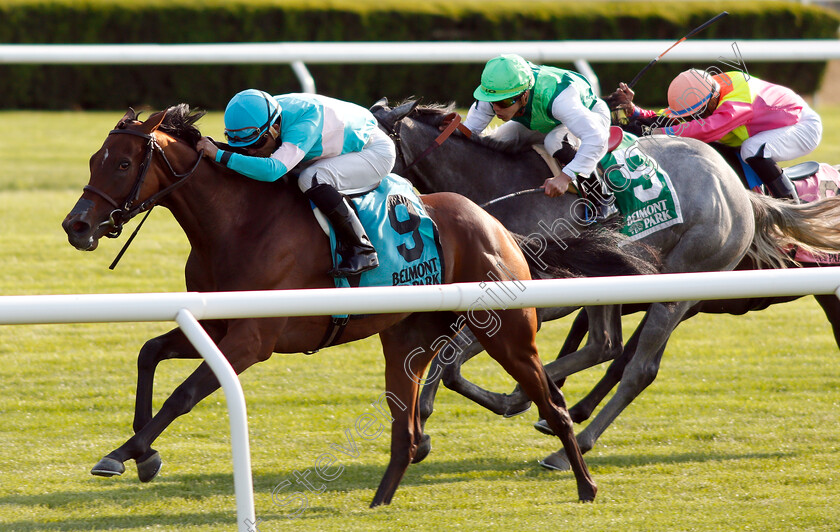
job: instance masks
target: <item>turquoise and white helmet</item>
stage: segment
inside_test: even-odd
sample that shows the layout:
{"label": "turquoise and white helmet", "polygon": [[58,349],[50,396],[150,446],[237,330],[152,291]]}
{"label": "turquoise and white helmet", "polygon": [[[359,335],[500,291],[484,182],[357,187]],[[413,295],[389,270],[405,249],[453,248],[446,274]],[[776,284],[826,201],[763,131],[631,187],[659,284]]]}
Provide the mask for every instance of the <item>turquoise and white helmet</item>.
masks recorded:
{"label": "turquoise and white helmet", "polygon": [[263,136],[270,126],[280,117],[281,107],[274,97],[263,91],[252,89],[247,89],[236,94],[229,102],[224,112],[225,136],[230,145],[236,147],[245,147],[254,143]]}

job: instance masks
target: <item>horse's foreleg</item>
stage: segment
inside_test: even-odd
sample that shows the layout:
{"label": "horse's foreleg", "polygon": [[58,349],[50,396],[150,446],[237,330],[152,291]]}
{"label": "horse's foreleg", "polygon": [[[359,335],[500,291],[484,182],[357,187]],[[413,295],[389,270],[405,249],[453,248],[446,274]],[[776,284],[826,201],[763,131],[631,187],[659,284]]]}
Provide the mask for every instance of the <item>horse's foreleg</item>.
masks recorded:
{"label": "horse's foreleg", "polygon": [[[693,303],[681,302],[674,304],[652,304],[642,324],[637,349],[624,370],[616,393],[577,438],[581,451],[585,453],[591,450],[599,437],[620,414],[656,377],[667,342],[674,329],[680,322],[686,311]],[[563,470],[568,469],[566,453],[562,449],[540,462],[546,468]]]}
{"label": "horse's foreleg", "polygon": [[151,446],[156,439],[171,423],[175,418],[188,412],[201,400],[219,387],[219,382],[206,363],[202,363],[166,400],[156,415],[120,447],[110,453],[97,463],[91,471],[92,475],[103,476],[121,475],[125,470],[124,462],[130,459],[136,459],[138,466],[138,476],[142,482],[149,482],[158,473],[161,463],[159,455]]}
{"label": "horse's foreleg", "polygon": [[[160,434],[178,417],[188,412],[198,403],[219,387],[219,382],[205,361],[178,386],[166,400],[158,412],[124,444],[107,455],[94,466],[90,473],[100,476],[112,476],[122,474],[125,470],[124,461],[131,459],[137,460],[138,474],[141,481],[147,482],[153,479],[159,471],[161,464],[160,455],[150,447]],[[240,373],[256,362],[270,356],[272,348],[259,345],[258,338],[250,329],[244,334],[233,335],[228,334],[218,346],[225,353],[235,372]],[[242,327],[249,327],[244,319],[238,323]],[[137,407],[142,410],[146,407]]]}
{"label": "horse's foreleg", "polygon": [[200,356],[179,328],[162,335],[147,341],[140,350],[137,362],[137,384],[133,428],[135,433],[140,431],[152,418],[153,391],[155,371],[160,361],[175,358],[200,358]]}
{"label": "horse's foreleg", "polygon": [[577,351],[558,358],[545,366],[546,371],[552,381],[557,382],[570,375],[619,356],[622,352],[621,305],[610,305],[602,306],[587,307],[586,312],[589,336],[584,347]]}
{"label": "horse's foreleg", "polygon": [[640,332],[643,328],[646,316],[641,322],[625,346],[622,352],[609,366],[604,375],[588,394],[569,410],[571,417],[575,423],[581,423],[589,418],[597,407],[620,381],[627,365],[633,357],[638,345]]}
{"label": "horse's foreleg", "polygon": [[556,358],[557,360],[578,350],[585,337],[589,327],[589,320],[587,312],[583,307],[578,313],[574,319],[564,342]]}
{"label": "horse's foreleg", "polygon": [[468,329],[464,329],[469,333],[468,337],[470,342],[453,361],[445,366],[442,376],[443,383],[447,388],[460,394],[496,414],[510,417],[527,411],[530,406],[530,401],[525,395],[516,401],[511,400],[511,396],[507,394],[492,392],[480,387],[463,377],[460,371],[461,366],[470,359],[484,351],[484,347]]}
{"label": "horse's foreleg", "polygon": [[429,377],[424,382],[419,398],[419,413],[421,428],[425,428],[426,421],[432,414],[434,410],[434,403],[441,381],[440,377],[443,371],[443,364],[436,359],[431,362],[429,370]]}
{"label": "horse's foreleg", "polygon": [[[545,370],[550,380],[555,383],[562,383],[567,376],[589,368],[608,360],[613,359],[620,354],[622,350],[621,307],[617,305],[588,307],[586,311],[589,334],[587,341],[584,347],[572,353],[566,354],[545,365]],[[512,401],[520,400],[525,395],[521,389],[517,387],[510,395]]]}
{"label": "horse's foreleg", "polygon": [[[455,334],[451,335],[446,343],[442,348],[438,349],[437,356],[433,359],[421,393],[419,403],[420,420],[422,427],[433,412],[433,403],[441,381],[448,388],[478,402],[469,395],[469,389],[466,393],[460,390],[467,388],[460,382],[462,381],[474,387],[461,377],[459,369],[466,362],[484,350],[467,327],[461,327]],[[455,321],[456,326],[461,322]],[[437,340],[442,341],[442,337]]]}
{"label": "horse's foreleg", "polygon": [[[581,423],[590,418],[594,410],[620,381],[623,371],[636,349],[638,341],[638,334],[641,329],[641,323],[626,345],[621,355],[610,364],[604,376],[583,399],[569,409],[569,413],[574,423]],[[551,429],[543,418],[534,424],[536,430],[545,434],[553,435]]]}

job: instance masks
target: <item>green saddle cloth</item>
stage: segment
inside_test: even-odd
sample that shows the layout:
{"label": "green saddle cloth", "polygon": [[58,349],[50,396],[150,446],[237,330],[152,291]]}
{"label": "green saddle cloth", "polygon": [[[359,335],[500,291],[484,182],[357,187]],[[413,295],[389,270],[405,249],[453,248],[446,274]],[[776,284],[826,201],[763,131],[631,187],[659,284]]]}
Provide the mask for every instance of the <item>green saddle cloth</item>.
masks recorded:
{"label": "green saddle cloth", "polygon": [[637,137],[624,131],[624,138],[617,148],[605,155],[599,163],[604,170],[605,178],[615,196],[616,206],[625,218],[625,224],[621,231],[633,241],[653,233],[679,223],[683,222],[679,199],[675,193],[669,176],[652,158],[641,151],[636,144]]}

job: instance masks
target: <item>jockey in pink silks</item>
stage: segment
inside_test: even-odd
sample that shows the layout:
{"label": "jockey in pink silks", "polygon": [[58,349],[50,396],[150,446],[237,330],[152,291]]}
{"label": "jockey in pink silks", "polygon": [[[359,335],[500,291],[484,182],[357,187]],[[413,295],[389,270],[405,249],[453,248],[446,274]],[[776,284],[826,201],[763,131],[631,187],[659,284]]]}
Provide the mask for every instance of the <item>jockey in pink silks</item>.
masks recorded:
{"label": "jockey in pink silks", "polygon": [[816,148],[822,137],[822,124],[820,116],[798,95],[789,88],[767,82],[739,71],[735,71],[711,75],[705,71],[690,69],[678,75],[669,86],[668,95],[669,108],[658,112],[639,108],[632,103],[633,91],[623,82],[611,98],[631,118],[649,122],[652,117],[659,117],[655,125],[667,125],[653,129],[651,133],[694,138],[709,143],[714,142],[740,149],[740,156],[757,174],[771,195],[798,201],[795,188],[777,163],[805,156]]}

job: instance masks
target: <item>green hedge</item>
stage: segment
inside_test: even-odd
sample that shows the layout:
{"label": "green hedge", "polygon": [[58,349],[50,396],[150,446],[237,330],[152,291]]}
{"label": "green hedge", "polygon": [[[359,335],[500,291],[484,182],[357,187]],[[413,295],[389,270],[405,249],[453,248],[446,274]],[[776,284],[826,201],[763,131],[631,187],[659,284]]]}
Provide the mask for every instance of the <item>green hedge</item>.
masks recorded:
{"label": "green hedge", "polygon": [[[0,43],[157,43],[339,41],[460,41],[619,39],[676,39],[724,9],[731,13],[694,38],[736,39],[807,38],[836,38],[840,17],[832,11],[793,2],[725,2],[712,6],[698,2],[585,2],[470,0],[428,1],[420,5],[399,0],[320,1],[284,0],[241,0],[198,2],[190,0],[97,0],[0,0]],[[121,109],[130,105],[159,108],[180,102],[220,110],[232,94],[246,87],[257,87],[275,93],[300,91],[300,84],[287,65],[137,66],[0,65],[0,91],[3,108],[81,109]],[[454,101],[467,106],[480,74],[481,64],[379,65],[309,65],[319,92],[368,105],[384,94],[394,101],[415,94],[426,101]],[[802,93],[815,92],[824,71],[824,63],[752,63],[746,58],[749,73],[790,86]],[[711,66],[663,63],[650,70],[636,86],[640,104],[661,104],[668,82],[680,69]],[[593,63],[605,91],[611,90],[619,81],[631,79],[646,63]]]}

